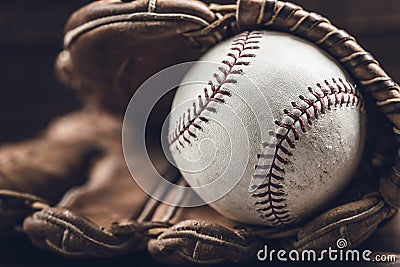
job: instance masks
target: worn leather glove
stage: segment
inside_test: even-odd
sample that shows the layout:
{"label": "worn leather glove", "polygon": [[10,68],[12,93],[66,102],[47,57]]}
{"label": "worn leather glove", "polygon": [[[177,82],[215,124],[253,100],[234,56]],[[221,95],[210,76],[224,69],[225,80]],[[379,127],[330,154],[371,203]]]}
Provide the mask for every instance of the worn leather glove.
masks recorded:
{"label": "worn leather glove", "polygon": [[[157,260],[173,263],[199,263],[206,264],[227,261],[244,261],[254,258],[256,252],[266,243],[279,247],[320,250],[327,246],[334,247],[338,238],[345,238],[353,248],[358,246],[371,234],[382,221],[391,216],[400,205],[400,191],[398,157],[390,173],[376,171],[380,166],[373,166],[373,172],[360,170],[359,175],[363,180],[355,184],[353,192],[347,192],[322,214],[301,225],[289,228],[256,227],[237,223],[218,214],[209,207],[187,208],[173,207],[154,200],[141,191],[131,178],[125,166],[121,151],[120,131],[122,114],[134,90],[149,77],[158,71],[177,63],[198,59],[201,54],[217,42],[247,29],[266,29],[289,32],[315,43],[342,64],[363,91],[376,99],[378,107],[395,126],[395,134],[400,133],[397,107],[400,100],[399,88],[381,68],[375,59],[344,31],[339,30],[323,17],[286,2],[266,0],[219,1],[219,4],[185,0],[115,1],[95,1],[74,13],[66,26],[64,51],[59,56],[57,67],[60,79],[76,90],[90,112],[77,113],[90,117],[89,122],[79,126],[68,137],[63,130],[56,134],[61,142],[68,141],[65,147],[56,151],[67,156],[51,166],[62,166],[54,175],[42,175],[42,166],[46,166],[47,160],[36,162],[35,169],[30,176],[35,185],[24,186],[26,175],[16,175],[30,165],[24,162],[13,163],[7,159],[17,150],[34,145],[37,140],[5,149],[4,160],[9,171],[1,177],[10,184],[2,185],[1,198],[5,200],[5,228],[13,227],[25,216],[37,211],[24,220],[23,230],[37,246],[71,256],[112,256],[143,248],[148,241],[148,250]],[[159,170],[173,182],[184,185],[180,176],[161,159],[157,159]],[[49,196],[48,189],[53,177],[66,181],[64,187],[57,187],[56,196]],[[180,196],[171,191],[164,194],[164,198],[181,198],[183,203],[193,196]],[[79,142],[85,131],[89,132],[87,141]],[[46,134],[39,139],[46,143],[52,139]],[[74,154],[73,161],[65,160]],[[371,167],[367,159],[365,169]],[[365,181],[371,181],[364,189]],[[47,155],[44,149],[40,155]],[[377,182],[381,175],[380,187]],[[65,194],[66,190],[77,185]]]}

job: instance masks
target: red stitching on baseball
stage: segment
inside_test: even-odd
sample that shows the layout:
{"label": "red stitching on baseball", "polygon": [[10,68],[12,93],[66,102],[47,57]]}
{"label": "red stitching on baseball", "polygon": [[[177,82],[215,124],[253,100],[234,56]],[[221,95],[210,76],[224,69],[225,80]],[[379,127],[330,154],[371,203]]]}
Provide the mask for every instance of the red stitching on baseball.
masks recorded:
{"label": "red stitching on baseball", "polygon": [[[278,154],[286,155],[288,157],[292,156],[290,149],[295,149],[295,141],[290,138],[288,134],[293,134],[295,140],[299,140],[299,133],[296,127],[298,122],[301,132],[306,133],[306,123],[312,127],[312,120],[319,118],[319,115],[324,113],[332,107],[353,105],[363,110],[363,103],[356,90],[349,82],[345,82],[341,79],[331,79],[336,86],[336,89],[329,81],[325,80],[325,86],[330,90],[326,90],[321,84],[317,84],[320,94],[309,86],[308,90],[314,99],[301,96],[298,98],[304,103],[301,105],[292,101],[293,110],[291,111],[284,109],[285,116],[291,119],[293,123],[285,123],[284,120],[275,122],[279,127],[276,133],[269,133],[274,135],[278,141],[276,145],[265,142],[262,144],[264,148],[276,148],[273,154],[262,154],[257,155],[258,158],[267,159],[272,159],[271,165],[255,165],[255,169],[265,170],[267,166],[269,166],[268,173],[263,175],[259,174],[252,175],[254,179],[266,179],[266,181],[257,188],[257,192],[252,195],[259,200],[254,204],[261,207],[256,210],[260,213],[260,217],[267,220],[275,226],[288,223],[293,220],[286,205],[279,204],[287,200],[281,196],[286,195],[280,182],[284,180],[285,169],[277,165],[278,161],[284,165],[288,164],[288,159]],[[280,129],[284,134],[278,133]]]}
{"label": "red stitching on baseball", "polygon": [[[212,75],[218,83],[214,84],[211,80],[208,85],[212,92],[210,95],[206,86],[204,89],[203,95],[198,95],[197,102],[193,102],[193,108],[188,110],[188,114],[184,113],[178,121],[177,121],[175,129],[169,136],[169,142],[170,146],[175,145],[176,150],[179,150],[179,144],[182,148],[186,144],[190,144],[190,137],[196,138],[196,134],[192,130],[202,130],[202,126],[198,123],[203,122],[208,122],[208,119],[201,115],[205,111],[216,112],[215,108],[210,106],[211,103],[226,103],[222,96],[230,96],[230,92],[222,88],[223,85],[228,84],[236,84],[238,81],[230,76],[235,75],[239,75],[243,73],[243,70],[232,69],[236,66],[245,65],[250,65],[249,58],[255,57],[255,54],[247,53],[243,53],[251,49],[260,49],[255,44],[259,43],[258,39],[261,38],[260,32],[254,31],[246,31],[241,34],[233,41],[228,54],[229,60],[226,59],[221,62],[227,67],[219,67],[217,72]],[[196,129],[189,130],[191,125]],[[194,116],[190,116],[192,112]],[[234,51],[237,51],[235,55]],[[185,117],[187,121],[185,123]]]}

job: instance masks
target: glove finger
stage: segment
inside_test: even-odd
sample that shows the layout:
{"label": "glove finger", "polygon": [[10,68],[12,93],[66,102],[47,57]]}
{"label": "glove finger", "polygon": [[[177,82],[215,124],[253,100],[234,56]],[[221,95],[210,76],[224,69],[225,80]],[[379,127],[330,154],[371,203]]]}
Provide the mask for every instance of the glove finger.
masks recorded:
{"label": "glove finger", "polygon": [[[246,261],[250,257],[254,257],[256,249],[261,247],[261,243],[265,242],[269,239],[283,238],[297,234],[297,229],[279,229],[267,227],[258,227],[240,224],[219,214],[209,206],[183,208],[161,203],[154,212],[152,219],[153,222],[167,222],[173,226],[169,228],[166,227],[157,229],[153,229],[153,235],[148,244],[148,249],[150,253],[157,261],[166,262],[177,264],[189,263],[206,264],[218,263],[228,261],[235,262]],[[182,196],[172,190],[165,196],[165,200],[170,204],[171,202],[184,204],[191,199],[191,195]],[[181,180],[176,183],[181,186],[185,185],[185,181]],[[271,246],[275,245],[276,241],[270,240]],[[177,197],[182,198],[182,200],[178,202]]]}
{"label": "glove finger", "polygon": [[85,175],[82,175],[89,167],[93,159],[97,157],[101,150],[98,144],[94,144],[93,139],[88,137],[87,128],[94,124],[88,124],[88,120],[92,121],[92,116],[88,116],[81,111],[62,118],[51,124],[41,137],[15,144],[3,146],[0,150],[0,215],[2,219],[0,225],[0,232],[10,234],[12,229],[22,223],[22,219],[33,212],[49,204],[53,204],[60,200],[64,193],[72,187],[81,184],[85,179]]}
{"label": "glove finger", "polygon": [[374,233],[368,240],[365,245],[366,248],[367,246],[370,250],[378,252],[379,251],[383,251],[396,253],[400,253],[400,247],[398,244],[398,240],[400,240],[400,214],[398,211],[395,215],[385,222],[380,225]]}
{"label": "glove finger", "polygon": [[54,202],[58,200],[66,190],[73,186],[83,182],[84,179],[80,176],[75,180],[71,179],[68,175],[77,174],[84,165],[88,166],[90,160],[97,155],[96,151],[78,142],[73,145],[69,143],[61,143],[57,141],[44,139],[24,143],[27,149],[24,154],[14,158],[12,147],[10,146],[10,150],[3,154],[0,160],[1,175],[0,178],[0,188],[14,191],[27,193],[38,196],[49,202]]}
{"label": "glove finger", "polygon": [[81,215],[64,208],[56,207],[42,210],[25,219],[24,224],[24,229],[35,246],[61,254],[76,257],[109,257],[123,254],[136,248],[140,248],[145,246],[145,239],[139,232],[135,235],[125,236],[115,236],[111,232],[86,218]]}
{"label": "glove finger", "polygon": [[254,257],[256,248],[261,246],[259,242],[251,242],[239,233],[224,227],[219,224],[208,221],[194,220],[186,220],[175,225],[159,235],[157,239],[150,240],[148,246],[149,251],[156,260],[163,262],[168,262],[174,264],[186,264],[190,263],[205,264],[211,264],[229,261],[235,262],[244,261],[250,257]]}
{"label": "glove finger", "polygon": [[[116,155],[113,153],[98,161],[92,170],[89,181],[85,184],[68,192],[61,201],[57,207],[42,210],[25,219],[23,226],[24,230],[36,246],[58,253],[71,256],[90,257],[108,257],[123,254],[133,250],[140,249],[145,246],[145,239],[139,229],[126,235],[122,234],[116,235],[112,233],[110,229],[114,221],[122,221],[128,218],[134,218],[139,214],[144,203],[147,199],[147,195],[138,187],[131,177],[120,152]],[[119,146],[115,142],[111,145]]]}
{"label": "glove finger", "polygon": [[371,195],[357,201],[345,204],[327,211],[310,222],[298,233],[298,240],[294,245],[298,250],[313,249],[318,250],[330,247],[336,247],[338,240],[345,240],[346,248],[354,248],[367,239],[375,230],[380,223],[389,217],[394,214],[394,209],[389,207],[380,197]]}
{"label": "glove finger", "polygon": [[0,236],[8,236],[13,232],[10,230],[21,230],[17,228],[21,225],[21,223],[26,216],[31,213],[36,209],[41,209],[48,206],[47,205],[46,201],[34,195],[19,192],[5,189],[0,189],[0,223],[1,221],[0,230]]}

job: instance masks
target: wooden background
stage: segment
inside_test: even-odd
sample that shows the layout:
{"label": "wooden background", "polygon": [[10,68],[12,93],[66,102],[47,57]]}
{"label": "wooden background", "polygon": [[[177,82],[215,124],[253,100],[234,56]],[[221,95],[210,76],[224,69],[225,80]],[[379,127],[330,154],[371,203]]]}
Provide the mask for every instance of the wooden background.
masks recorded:
{"label": "wooden background", "polygon": [[[50,119],[74,109],[79,105],[71,91],[61,85],[57,82],[53,73],[53,64],[56,56],[62,48],[63,25],[71,12],[80,6],[91,1],[75,0],[15,0],[2,3],[0,10],[0,84],[1,88],[0,103],[0,142],[2,143],[32,136],[44,128]],[[366,0],[296,0],[295,2],[308,10],[317,12],[327,17],[336,25],[346,30],[357,38],[359,42],[379,60],[381,64],[395,80],[400,81],[400,0],[382,0],[378,1]],[[21,265],[52,265],[60,262],[60,258],[35,249],[30,244],[24,237],[18,239],[0,241],[0,265],[6,264],[10,266]],[[128,259],[127,266],[147,265],[148,256],[144,253],[137,262],[138,257],[133,258],[126,257],[116,260],[79,261],[63,259],[65,265],[77,265],[82,266],[91,265],[104,266],[123,262]]]}

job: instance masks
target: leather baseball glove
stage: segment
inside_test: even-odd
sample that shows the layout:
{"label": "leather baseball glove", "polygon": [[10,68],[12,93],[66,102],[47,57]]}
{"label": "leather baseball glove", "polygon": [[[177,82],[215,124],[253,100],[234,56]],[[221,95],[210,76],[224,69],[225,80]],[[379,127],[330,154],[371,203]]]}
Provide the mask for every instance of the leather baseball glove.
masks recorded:
{"label": "leather baseball glove", "polygon": [[[121,132],[123,112],[134,91],[149,77],[159,71],[174,64],[198,59],[209,47],[226,38],[248,29],[262,29],[288,32],[315,43],[343,65],[367,97],[376,99],[376,106],[394,126],[395,135],[400,133],[399,105],[400,101],[399,87],[382,69],[372,55],[364,50],[349,33],[335,27],[325,18],[317,14],[308,12],[293,4],[275,0],[239,0],[206,2],[182,0],[148,0],[126,1],[100,0],[83,7],[74,13],[66,25],[64,50],[58,58],[57,69],[60,79],[76,91],[84,104],[84,109],[55,121],[39,138],[3,147],[0,153],[0,229],[4,232],[17,228],[23,221],[23,230],[36,246],[66,255],[85,257],[110,257],[146,247],[157,260],[172,263],[192,263],[209,264],[227,261],[239,262],[254,259],[257,251],[267,243],[272,247],[320,250],[329,246],[335,247],[338,238],[345,238],[350,247],[356,247],[369,237],[381,222],[390,217],[400,205],[400,160],[398,156],[393,160],[391,153],[393,134],[385,130],[369,137],[378,140],[369,149],[355,180],[348,190],[321,214],[302,225],[286,228],[258,227],[240,224],[222,216],[209,207],[184,208],[167,205],[148,196],[132,179],[122,155]],[[176,184],[185,185],[179,173],[169,165],[160,154],[160,148],[153,144],[151,149],[156,167],[163,176]],[[184,204],[193,195],[180,195],[172,190],[159,193],[164,201],[173,199]]]}

